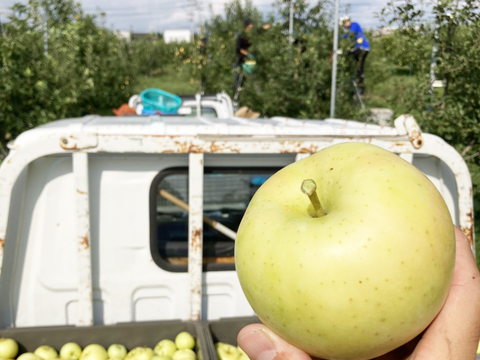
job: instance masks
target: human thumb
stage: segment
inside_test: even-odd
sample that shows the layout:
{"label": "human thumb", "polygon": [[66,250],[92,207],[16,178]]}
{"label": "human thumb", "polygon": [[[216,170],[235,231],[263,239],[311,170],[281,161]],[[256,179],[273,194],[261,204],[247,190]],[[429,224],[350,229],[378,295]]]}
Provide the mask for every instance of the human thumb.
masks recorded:
{"label": "human thumb", "polygon": [[264,325],[260,324],[251,324],[242,329],[238,335],[237,340],[239,346],[248,356],[252,360],[289,360],[293,359],[298,360],[312,360],[310,356],[303,351],[291,345],[274,333]]}

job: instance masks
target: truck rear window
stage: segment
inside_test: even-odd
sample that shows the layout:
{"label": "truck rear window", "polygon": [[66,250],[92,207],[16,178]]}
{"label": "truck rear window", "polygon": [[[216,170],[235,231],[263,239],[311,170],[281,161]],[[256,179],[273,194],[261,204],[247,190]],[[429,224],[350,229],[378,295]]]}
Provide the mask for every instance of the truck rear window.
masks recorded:
{"label": "truck rear window", "polygon": [[[188,204],[188,169],[169,169],[163,171],[157,176],[152,185],[151,210],[151,248],[154,261],[165,270],[178,272],[187,271],[188,263],[188,212],[182,209],[161,195],[167,193]],[[204,215],[220,223],[236,232],[249,202],[256,191],[278,168],[244,169],[204,168],[204,184],[203,205]],[[203,253],[204,271],[227,270],[234,270],[234,241],[204,223],[203,228]]]}

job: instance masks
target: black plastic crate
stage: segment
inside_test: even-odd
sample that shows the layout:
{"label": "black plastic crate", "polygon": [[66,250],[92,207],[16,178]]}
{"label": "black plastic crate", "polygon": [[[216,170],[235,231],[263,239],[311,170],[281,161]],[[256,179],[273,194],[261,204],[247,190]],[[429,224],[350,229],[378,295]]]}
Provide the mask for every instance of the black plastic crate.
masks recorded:
{"label": "black plastic crate", "polygon": [[204,323],[207,331],[206,338],[210,341],[209,346],[212,360],[218,360],[215,349],[214,344],[218,342],[226,343],[231,345],[238,346],[237,339],[238,334],[242,328],[250,324],[257,323],[261,323],[258,317],[244,317],[226,318],[215,321],[207,321]]}
{"label": "black plastic crate", "polygon": [[16,328],[0,330],[0,337],[12,338],[19,343],[19,355],[26,352],[32,352],[41,345],[50,345],[58,351],[66,342],[75,342],[83,348],[90,344],[98,344],[103,346],[107,349],[111,344],[122,344],[129,350],[139,346],[145,346],[153,349],[160,340],[167,339],[174,341],[177,334],[183,331],[189,332],[196,340],[196,351],[198,360],[210,360],[209,348],[211,339],[207,339],[203,325],[199,322],[177,321],[159,321],[155,322],[122,323],[113,325],[80,327],[74,326],[60,326],[25,328]]}

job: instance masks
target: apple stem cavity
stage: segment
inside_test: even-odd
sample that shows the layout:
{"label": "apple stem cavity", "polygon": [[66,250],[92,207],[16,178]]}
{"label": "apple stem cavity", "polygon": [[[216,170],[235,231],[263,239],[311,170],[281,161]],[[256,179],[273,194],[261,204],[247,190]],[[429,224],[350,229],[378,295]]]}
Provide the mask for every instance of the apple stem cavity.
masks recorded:
{"label": "apple stem cavity", "polygon": [[322,207],[317,194],[316,191],[317,187],[315,181],[312,179],[307,179],[302,182],[301,189],[303,193],[307,195],[310,201],[312,206],[313,206],[314,212],[309,212],[309,215],[313,217],[321,217],[326,215],[326,214]]}

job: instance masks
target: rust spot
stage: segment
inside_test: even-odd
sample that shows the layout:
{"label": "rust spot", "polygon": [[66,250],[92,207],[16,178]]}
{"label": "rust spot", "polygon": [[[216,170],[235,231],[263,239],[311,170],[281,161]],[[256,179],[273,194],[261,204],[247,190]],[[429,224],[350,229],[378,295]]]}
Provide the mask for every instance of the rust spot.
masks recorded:
{"label": "rust spot", "polygon": [[473,215],[471,211],[466,214],[467,220],[467,226],[461,228],[462,232],[466,235],[469,241],[471,249],[473,250],[475,247],[474,241],[473,238],[473,225],[472,227],[473,221]]}
{"label": "rust spot", "polygon": [[3,252],[4,249],[5,241],[4,239],[0,239],[0,248]]}
{"label": "rust spot", "polygon": [[87,193],[78,189],[77,190],[76,189],[77,193],[82,194],[82,195],[87,194]]}
{"label": "rust spot", "polygon": [[202,242],[202,229],[194,229],[192,232],[192,247],[194,251],[198,251],[201,250]]}
{"label": "rust spot", "polygon": [[82,239],[80,243],[80,244],[84,246],[85,250],[89,249],[90,246],[89,241],[88,235],[85,235]]}

